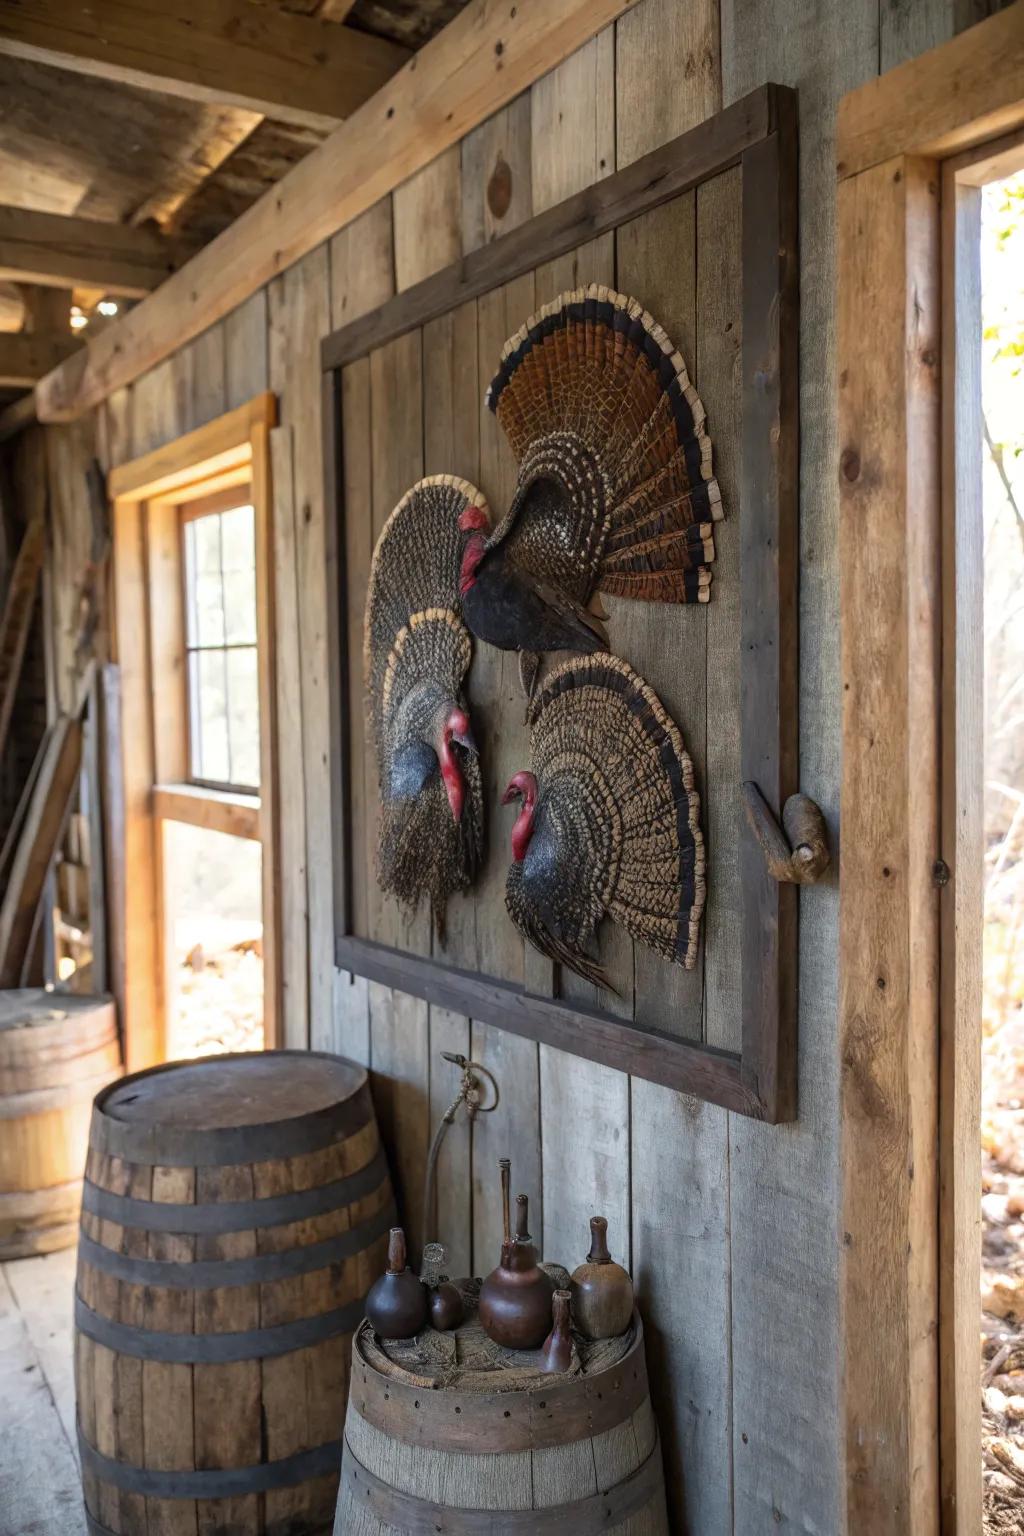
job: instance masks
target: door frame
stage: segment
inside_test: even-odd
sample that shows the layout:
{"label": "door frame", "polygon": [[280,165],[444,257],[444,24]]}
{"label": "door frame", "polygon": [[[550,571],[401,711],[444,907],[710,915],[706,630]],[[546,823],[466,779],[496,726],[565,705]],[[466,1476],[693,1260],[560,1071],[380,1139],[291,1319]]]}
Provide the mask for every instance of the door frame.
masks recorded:
{"label": "door frame", "polygon": [[969,165],[987,161],[1024,128],[1024,3],[1019,3],[842,98],[838,120],[838,338],[841,623],[843,688],[840,913],[842,1403],[845,1421],[847,1529],[887,1536],[975,1536],[982,1529],[978,1335],[980,1051],[980,778],[978,725],[980,544],[963,535],[977,515],[964,413],[973,408],[964,373],[973,342],[958,296],[971,291]]}
{"label": "door frame", "polygon": [[[166,1048],[165,967],[162,928],[162,822],[168,816],[240,835],[257,834],[262,846],[262,891],[265,1046],[280,1045],[280,903],[272,554],[273,515],[269,432],[278,419],[275,394],[265,391],[239,407],[149,453],[112,469],[107,484],[113,523],[112,602],[112,651],[119,670],[122,726],[120,743],[124,809],[124,925],[123,1030],[126,1067],[130,1072],[163,1062]],[[260,725],[261,785],[258,807],[241,803],[250,797],[204,791],[192,796],[181,783],[168,784],[158,696],[150,681],[160,660],[163,603],[154,603],[154,593],[166,590],[180,607],[180,585],[176,577],[156,587],[152,565],[162,543],[176,546],[180,504],[247,482],[250,486],[256,533],[256,587]],[[168,655],[165,665],[182,670],[182,659]]]}

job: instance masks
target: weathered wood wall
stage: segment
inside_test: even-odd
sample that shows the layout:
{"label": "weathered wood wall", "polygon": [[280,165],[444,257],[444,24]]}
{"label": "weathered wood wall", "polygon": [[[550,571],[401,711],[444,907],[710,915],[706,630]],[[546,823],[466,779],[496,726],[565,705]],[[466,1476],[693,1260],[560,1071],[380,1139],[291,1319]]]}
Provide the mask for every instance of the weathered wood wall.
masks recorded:
{"label": "weathered wood wall", "polygon": [[[268,386],[280,395],[281,426],[274,432],[277,656],[282,826],[284,1031],[287,1044],[338,1050],[370,1065],[415,1233],[429,1133],[455,1088],[441,1049],[471,1052],[500,1078],[501,1112],[450,1132],[440,1170],[440,1213],[455,1269],[486,1269],[496,1254],[495,1166],[500,1154],[514,1156],[517,1186],[531,1191],[546,1252],[569,1259],[581,1252],[589,1213],[606,1213],[615,1254],[633,1268],[643,1305],[676,1527],[692,1536],[795,1531],[834,1536],[844,1528],[837,1267],[840,1064],[837,1049],[837,890],[834,880],[801,895],[799,1121],[773,1129],[335,972],[332,956],[326,627],[318,339],[493,236],[630,161],[769,79],[799,88],[801,136],[801,783],[838,826],[839,675],[834,317],[834,110],[841,93],[979,18],[976,0],[791,0],[642,0],[637,8],[409,182],[165,364],[105,403],[94,430],[108,466],[154,447]],[[449,468],[474,477],[496,501],[509,491],[511,468],[493,421],[481,420],[478,401],[502,342],[534,306],[580,276],[596,276],[610,256],[595,247],[434,325],[427,346],[402,338],[345,374],[346,470],[351,489],[368,486],[376,530],[402,491],[421,473]],[[736,265],[729,200],[709,187],[659,213],[658,243],[635,254],[661,264],[649,298],[694,362],[727,483],[731,467],[729,370],[738,340],[731,308]],[[730,744],[714,735],[708,694],[709,831],[728,869],[727,823],[715,800]],[[455,937],[487,969],[498,968],[509,933],[462,926]],[[378,391],[400,392],[413,430],[384,439],[371,404]],[[734,625],[726,536],[708,625]],[[365,581],[373,529],[349,529],[349,567]],[[738,979],[725,967],[704,979],[725,1020]],[[695,261],[694,220],[718,247],[715,261]],[[506,659],[489,657],[504,691],[516,687]],[[368,795],[356,835],[368,839]],[[352,605],[350,635],[357,640],[362,616]]]}

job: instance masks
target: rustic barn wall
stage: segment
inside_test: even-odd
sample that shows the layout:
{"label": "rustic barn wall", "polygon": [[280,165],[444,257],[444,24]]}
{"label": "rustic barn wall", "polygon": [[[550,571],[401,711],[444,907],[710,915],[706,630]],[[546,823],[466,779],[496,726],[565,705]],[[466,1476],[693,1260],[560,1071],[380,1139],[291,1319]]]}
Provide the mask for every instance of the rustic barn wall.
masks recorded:
{"label": "rustic barn wall", "polygon": [[[496,1254],[495,1166],[500,1154],[514,1155],[517,1184],[534,1192],[545,1250],[560,1257],[581,1250],[589,1212],[607,1213],[615,1256],[632,1266],[643,1301],[676,1528],[696,1536],[787,1530],[831,1536],[843,1529],[838,1290],[837,888],[834,879],[801,896],[799,1122],[773,1129],[334,971],[332,956],[326,625],[318,351],[319,337],[567,195],[621,167],[769,79],[798,87],[801,131],[801,786],[822,805],[837,838],[839,721],[836,396],[834,373],[834,110],[841,93],[978,18],[969,0],[702,0],[641,0],[634,10],[446,154],[175,357],[103,405],[95,434],[108,467],[147,450],[269,386],[280,396],[281,425],[273,435],[285,1043],[338,1050],[371,1066],[414,1233],[421,1224],[419,1187],[431,1128],[452,1095],[453,1077],[440,1050],[470,1051],[501,1079],[502,1112],[451,1132],[440,1167],[440,1212],[456,1269],[486,1269]],[[603,258],[593,249],[512,292],[481,300],[477,319],[446,317],[424,351],[401,340],[345,371],[346,477],[370,496],[376,530],[401,492],[421,473],[453,467],[499,497],[509,480],[498,437],[477,429],[478,399],[498,346],[531,308]],[[735,255],[728,197],[710,187],[663,233],[666,293],[683,284],[705,341],[696,348],[695,376],[728,380]],[[425,436],[385,441],[370,409],[374,390],[401,389],[413,416],[422,402]],[[372,529],[351,530],[347,554],[353,593],[368,570]],[[707,402],[728,470],[729,390],[712,383]],[[502,965],[503,933],[472,935],[481,964]],[[693,218],[703,222],[718,259],[694,270]],[[708,740],[712,818],[716,759],[726,773],[730,743]],[[704,984],[727,1004],[738,979],[709,970]],[[715,623],[735,622],[723,583]],[[356,641],[362,616],[353,602],[348,625]],[[708,679],[726,700],[734,678]],[[370,838],[365,800],[356,837]]]}

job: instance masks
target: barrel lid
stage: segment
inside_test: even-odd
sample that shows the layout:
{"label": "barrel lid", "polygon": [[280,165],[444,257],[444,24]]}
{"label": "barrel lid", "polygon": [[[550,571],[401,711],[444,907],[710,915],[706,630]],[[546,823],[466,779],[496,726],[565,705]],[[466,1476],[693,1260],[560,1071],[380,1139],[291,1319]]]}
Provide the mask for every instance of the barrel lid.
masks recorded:
{"label": "barrel lid", "polygon": [[363,1124],[370,1114],[366,1069],[328,1053],[303,1051],[267,1051],[207,1057],[155,1067],[122,1079],[97,1097],[90,1141],[95,1148],[131,1160],[190,1166],[259,1160],[316,1150]]}
{"label": "barrel lid", "polygon": [[108,1008],[113,1000],[107,995],[90,995],[53,991],[42,988],[21,988],[0,991],[0,1031],[40,1026],[59,1022],[70,1015],[86,1013]]}

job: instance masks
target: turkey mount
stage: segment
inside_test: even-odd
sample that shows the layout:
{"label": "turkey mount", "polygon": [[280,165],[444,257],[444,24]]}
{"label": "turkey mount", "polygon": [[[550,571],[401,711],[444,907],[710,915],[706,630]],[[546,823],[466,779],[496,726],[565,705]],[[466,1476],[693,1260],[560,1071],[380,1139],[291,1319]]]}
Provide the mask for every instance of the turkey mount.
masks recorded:
{"label": "turkey mount", "polygon": [[507,873],[506,907],[519,932],[540,952],[596,985],[611,987],[608,978],[589,952],[605,914],[662,957],[691,970],[695,964],[705,895],[705,856],[693,767],[679,731],[652,690],[624,661],[609,655],[594,655],[565,661],[549,677],[540,696],[528,708],[532,769],[516,772],[506,788],[502,803],[522,802],[511,836],[513,861]]}
{"label": "turkey mount", "polygon": [[[597,592],[657,602],[707,602],[714,547],[712,523],[723,514],[703,408],[679,354],[660,325],[639,303],[600,284],[567,292],[539,311],[504,345],[501,366],[488,391],[487,404],[499,420],[518,461],[518,483],[508,511],[490,534],[462,520],[469,535],[459,575],[464,620],[476,637],[498,647],[534,655],[546,652],[590,653],[609,648],[602,617],[588,607]],[[522,671],[531,684],[537,668],[528,661]]]}
{"label": "turkey mount", "polygon": [[372,559],[364,627],[364,659],[376,755],[380,806],[376,873],[382,890],[411,912],[425,896],[429,899],[436,933],[443,940],[448,897],[473,883],[483,853],[484,815],[482,780],[464,687],[472,657],[472,640],[460,616],[459,576],[466,536],[459,523],[470,513],[475,529],[490,525],[483,496],[464,480],[446,475],[422,480],[402,498],[383,528]]}

